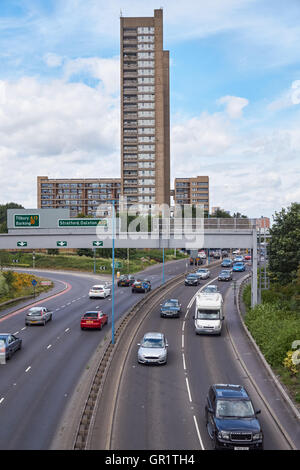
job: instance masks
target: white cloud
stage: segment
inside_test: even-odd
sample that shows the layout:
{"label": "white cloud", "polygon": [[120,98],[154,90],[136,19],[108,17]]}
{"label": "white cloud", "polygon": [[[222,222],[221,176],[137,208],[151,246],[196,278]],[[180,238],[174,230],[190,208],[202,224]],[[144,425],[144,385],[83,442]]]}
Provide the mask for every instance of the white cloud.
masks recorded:
{"label": "white cloud", "polygon": [[120,170],[119,143],[119,99],[107,93],[103,87],[92,88],[82,83],[69,83],[58,79],[44,84],[30,76],[14,82],[2,82],[2,87],[5,91],[5,99],[0,102],[0,156],[1,170],[0,174],[1,204],[12,200],[31,207],[36,205],[36,176],[41,175],[52,177],[101,177],[118,176]]}
{"label": "white cloud", "polygon": [[63,57],[53,53],[48,53],[44,55],[44,60],[46,64],[50,67],[58,67],[62,65],[63,61]]}
{"label": "white cloud", "polygon": [[172,130],[171,141],[172,167],[172,177],[189,177],[193,175],[208,175],[210,179],[210,206],[220,206],[232,212],[241,212],[251,217],[270,216],[283,207],[287,207],[291,202],[299,200],[299,189],[300,171],[299,164],[300,142],[300,132],[298,128],[275,129],[252,129],[244,135],[238,127],[239,121],[233,121],[224,114],[202,114],[199,118],[186,118],[179,123],[179,119]]}
{"label": "white cloud", "polygon": [[300,80],[297,80],[293,81],[290,88],[289,89],[284,91],[278,98],[274,100],[268,105],[268,109],[271,111],[275,111],[291,107],[300,104]]}
{"label": "white cloud", "polygon": [[242,117],[243,108],[247,106],[249,102],[247,99],[239,97],[227,95],[217,100],[217,104],[224,104],[226,108],[227,113],[230,118],[235,119]]}
{"label": "white cloud", "polygon": [[92,57],[90,58],[80,58],[66,61],[64,68],[64,76],[65,80],[69,80],[73,76],[78,74],[89,75],[101,81],[105,89],[108,94],[114,94],[119,92],[120,85],[119,80],[120,61],[119,57],[107,58]]}

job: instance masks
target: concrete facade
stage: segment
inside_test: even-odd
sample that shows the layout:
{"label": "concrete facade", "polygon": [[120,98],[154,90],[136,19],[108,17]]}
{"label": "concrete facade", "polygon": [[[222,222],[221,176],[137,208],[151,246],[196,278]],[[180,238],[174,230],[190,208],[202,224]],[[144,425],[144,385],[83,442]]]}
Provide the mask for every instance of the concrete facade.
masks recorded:
{"label": "concrete facade", "polygon": [[121,64],[120,69],[121,91],[121,166],[122,194],[127,197],[127,205],[136,205],[150,208],[152,204],[170,204],[170,131],[169,76],[169,52],[163,50],[163,9],[154,10],[154,17],[120,17],[120,40]]}
{"label": "concrete facade", "polygon": [[209,176],[196,176],[198,177],[184,178],[175,178],[174,185],[174,191],[173,195],[175,204],[178,205],[190,204],[195,205],[204,205],[204,211],[209,212]]}
{"label": "concrete facade", "polygon": [[[105,178],[51,179],[46,176],[37,176],[37,207],[42,209],[51,208],[69,209],[71,218],[81,213],[95,217],[97,215],[108,215],[110,212],[110,205],[113,199],[118,201],[121,189],[121,178]],[[102,214],[99,213],[99,205],[104,206],[108,204],[107,210]]]}

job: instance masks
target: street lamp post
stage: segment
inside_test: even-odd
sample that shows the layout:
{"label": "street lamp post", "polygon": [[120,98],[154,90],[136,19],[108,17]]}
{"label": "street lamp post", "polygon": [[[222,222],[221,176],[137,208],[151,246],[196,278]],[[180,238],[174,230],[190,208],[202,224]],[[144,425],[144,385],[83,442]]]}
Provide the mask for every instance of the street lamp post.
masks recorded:
{"label": "street lamp post", "polygon": [[112,203],[112,254],[112,344],[114,344],[114,306],[115,302],[114,295],[115,295],[114,290],[115,267],[115,200],[113,200]]}
{"label": "street lamp post", "polygon": [[163,249],[163,277],[162,281],[163,285],[165,282],[165,272],[164,257],[165,259],[164,254],[164,247]]}

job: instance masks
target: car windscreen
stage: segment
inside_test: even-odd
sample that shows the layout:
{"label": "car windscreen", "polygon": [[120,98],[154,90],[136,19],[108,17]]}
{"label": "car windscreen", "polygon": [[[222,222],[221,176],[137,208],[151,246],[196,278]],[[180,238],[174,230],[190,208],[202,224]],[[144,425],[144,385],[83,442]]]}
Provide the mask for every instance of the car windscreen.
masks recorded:
{"label": "car windscreen", "polygon": [[2,335],[0,335],[0,342],[4,341],[2,342],[6,343],[6,341],[7,337]]}
{"label": "car windscreen", "polygon": [[98,316],[98,312],[87,312],[84,314],[84,318],[97,318]]}
{"label": "car windscreen", "polygon": [[217,418],[249,418],[254,416],[254,410],[252,404],[250,400],[217,400],[216,413]]}
{"label": "car windscreen", "polygon": [[42,309],[40,308],[31,308],[27,313],[27,315],[42,315]]}
{"label": "car windscreen", "polygon": [[211,320],[215,320],[220,319],[220,310],[199,309],[198,309],[197,311],[196,318],[197,319]]}
{"label": "car windscreen", "polygon": [[191,274],[187,276],[187,279],[196,279],[197,278],[197,274]]}
{"label": "car windscreen", "polygon": [[204,269],[201,269],[196,272],[198,273],[202,273],[206,274],[208,272]]}
{"label": "car windscreen", "polygon": [[163,305],[163,307],[176,307],[178,305],[177,302],[169,301],[167,303],[166,301]]}
{"label": "car windscreen", "polygon": [[217,293],[217,288],[212,286],[210,286],[206,287],[203,291],[205,293]]}
{"label": "car windscreen", "polygon": [[149,348],[163,348],[164,346],[163,340],[159,338],[145,338],[142,343],[142,347]]}

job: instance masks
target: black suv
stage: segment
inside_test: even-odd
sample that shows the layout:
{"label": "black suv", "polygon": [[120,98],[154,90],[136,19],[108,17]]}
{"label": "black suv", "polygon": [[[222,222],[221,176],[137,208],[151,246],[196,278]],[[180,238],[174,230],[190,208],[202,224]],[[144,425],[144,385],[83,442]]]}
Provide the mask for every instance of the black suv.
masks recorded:
{"label": "black suv", "polygon": [[209,390],[205,407],[205,415],[207,431],[213,443],[214,449],[249,450],[263,450],[263,433],[257,415],[261,412],[254,410],[253,405],[245,388],[240,385],[220,384],[216,384],[211,386]]}

